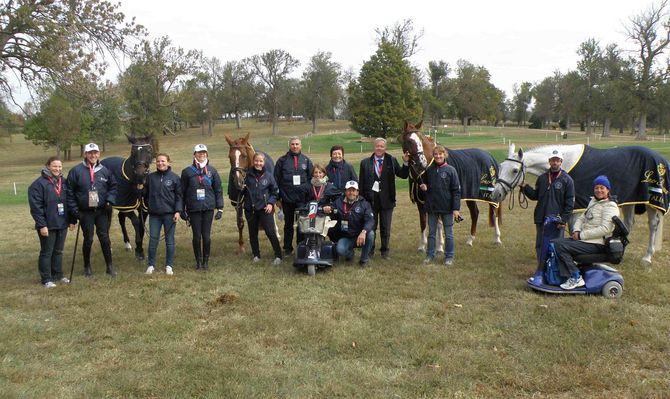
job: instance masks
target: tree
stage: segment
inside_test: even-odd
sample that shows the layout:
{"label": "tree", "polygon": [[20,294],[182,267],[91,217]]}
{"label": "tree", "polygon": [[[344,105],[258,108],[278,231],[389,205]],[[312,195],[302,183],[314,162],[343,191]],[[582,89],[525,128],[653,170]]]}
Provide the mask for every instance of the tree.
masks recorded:
{"label": "tree", "polygon": [[430,83],[430,89],[425,97],[426,105],[424,108],[431,117],[431,125],[436,126],[447,111],[449,103],[448,92],[448,78],[451,71],[448,62],[441,61],[429,61],[427,72]]}
{"label": "tree", "polygon": [[396,22],[392,27],[376,28],[375,30],[377,37],[377,45],[379,46],[383,43],[389,43],[395,46],[401,51],[401,55],[403,59],[409,58],[419,50],[418,42],[424,33],[422,28],[418,33],[414,33],[414,24],[412,19],[406,19],[400,22]]}
{"label": "tree", "polygon": [[634,91],[633,83],[634,79],[634,73],[630,62],[621,56],[621,51],[616,44],[610,44],[605,49],[602,59],[602,71],[601,90],[602,96],[600,113],[603,120],[603,137],[610,137],[610,127],[613,122],[617,123],[622,131],[624,124],[632,118],[632,111],[635,106],[630,94]]}
{"label": "tree", "polygon": [[269,113],[272,123],[272,134],[277,135],[277,122],[279,103],[282,85],[292,71],[299,66],[299,61],[283,50],[275,49],[267,52],[261,55],[256,55],[246,60],[254,74],[262,84],[264,91],[263,93],[267,107],[266,111]]}
{"label": "tree", "polygon": [[325,116],[330,116],[334,114],[334,109],[337,104],[339,97],[339,83],[341,67],[339,63],[331,61],[332,54],[329,52],[319,52],[312,57],[310,62],[303,74],[303,84],[304,100],[306,115],[312,122],[312,133],[316,133],[318,118]]}
{"label": "tree", "polygon": [[4,136],[8,137],[10,142],[12,141],[12,135],[19,131],[19,127],[22,123],[22,119],[21,116],[10,111],[4,101],[0,100],[0,136]]}
{"label": "tree", "polygon": [[521,86],[514,84],[513,89],[514,96],[512,100],[513,104],[513,120],[517,122],[517,126],[521,126],[525,125],[527,114],[528,108],[530,103],[532,99],[532,84],[528,82],[522,82]]}
{"label": "tree", "polygon": [[235,116],[236,124],[237,129],[241,129],[241,117],[244,112],[256,110],[257,104],[252,74],[245,62],[232,61],[225,64],[223,70],[223,95],[224,111]]}
{"label": "tree", "polygon": [[374,55],[362,67],[357,81],[352,81],[349,87],[349,97],[348,106],[352,128],[363,135],[370,136],[374,135],[384,137],[400,133],[405,120],[420,120],[422,114],[421,103],[415,88],[411,69],[408,62],[402,58],[402,53],[398,47],[390,43],[382,41]]}
{"label": "tree", "polygon": [[205,114],[208,126],[208,134],[212,137],[212,130],[213,120],[221,117],[224,108],[223,99],[224,81],[223,72],[223,68],[220,62],[215,56],[211,58],[203,58],[200,69],[196,74],[196,80],[201,87],[203,112]]}
{"label": "tree", "polygon": [[561,125],[565,126],[565,130],[569,130],[572,120],[579,117],[580,104],[585,96],[584,89],[581,78],[577,71],[570,71],[564,75],[560,76],[557,85],[557,110]]}
{"label": "tree", "polygon": [[551,77],[547,77],[533,87],[531,91],[533,99],[535,97],[535,105],[533,111],[534,116],[540,123],[540,128],[544,128],[548,122],[554,121],[556,106],[557,108],[557,84],[556,75]]}
{"label": "tree", "polygon": [[603,71],[602,51],[598,42],[595,39],[591,38],[580,44],[577,54],[582,57],[577,64],[577,70],[583,83],[584,89],[586,95],[583,99],[581,106],[583,115],[585,116],[585,121],[586,127],[585,131],[587,135],[591,135],[594,115],[600,106],[601,97],[601,83]]}
{"label": "tree", "polygon": [[106,65],[98,56],[110,55],[114,57],[116,51],[127,51],[127,39],[144,35],[144,27],[135,24],[134,20],[126,21],[124,14],[119,11],[120,4],[111,3],[105,0],[13,0],[1,2],[0,8],[0,87],[15,104],[8,76],[13,74],[30,89],[34,90],[45,84],[57,84],[63,89],[74,90],[78,89],[77,83],[82,77],[90,81],[95,81],[104,72]]}
{"label": "tree", "polygon": [[[83,117],[86,124],[85,128],[90,138],[96,142],[102,144],[102,152],[106,151],[106,144],[115,140],[120,134],[122,130],[121,119],[121,112],[122,100],[119,87],[108,83],[96,89],[96,95],[94,100],[83,107]],[[84,144],[84,142],[78,144]]]}
{"label": "tree", "polygon": [[472,119],[479,119],[488,121],[494,123],[498,116],[501,93],[490,81],[490,75],[487,69],[482,66],[476,66],[465,60],[457,60],[456,77],[452,82],[453,102],[456,114],[462,120],[464,131],[467,131],[467,126]]}
{"label": "tree", "polygon": [[636,89],[634,93],[638,101],[639,113],[639,129],[635,139],[646,140],[646,124],[647,114],[651,99],[652,93],[668,75],[667,64],[663,69],[655,68],[655,63],[659,56],[663,53],[670,42],[670,24],[667,9],[668,0],[663,0],[657,5],[653,5],[641,13],[630,18],[628,25],[624,27],[627,38],[635,43],[638,49],[638,57],[635,61],[636,73]]}

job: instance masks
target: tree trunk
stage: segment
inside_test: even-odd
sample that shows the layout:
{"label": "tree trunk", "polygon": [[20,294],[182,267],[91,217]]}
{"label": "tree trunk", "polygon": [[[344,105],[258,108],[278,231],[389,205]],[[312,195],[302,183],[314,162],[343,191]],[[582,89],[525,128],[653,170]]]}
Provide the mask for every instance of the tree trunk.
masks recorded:
{"label": "tree trunk", "polygon": [[312,134],[314,134],[316,133],[317,125],[317,119],[314,117],[312,120]]}
{"label": "tree trunk", "polygon": [[590,113],[587,117],[586,123],[585,134],[589,136],[592,134],[592,116]]}
{"label": "tree trunk", "polygon": [[466,116],[464,116],[463,119],[463,131],[466,132],[467,132],[468,117]]}
{"label": "tree trunk", "polygon": [[603,132],[602,136],[605,137],[610,137],[610,129],[611,119],[608,117],[606,117],[604,123]]}
{"label": "tree trunk", "polygon": [[212,120],[210,117],[208,120],[208,134],[211,138],[212,134]]}
{"label": "tree trunk", "polygon": [[639,128],[636,136],[636,140],[645,140],[647,139],[646,134],[646,122],[647,116],[645,112],[640,115],[640,119]]}
{"label": "tree trunk", "polygon": [[241,116],[239,112],[237,110],[235,113],[236,128],[239,129],[241,129]]}
{"label": "tree trunk", "polygon": [[205,136],[205,132],[204,121],[202,121],[201,124],[201,135],[204,136]]}

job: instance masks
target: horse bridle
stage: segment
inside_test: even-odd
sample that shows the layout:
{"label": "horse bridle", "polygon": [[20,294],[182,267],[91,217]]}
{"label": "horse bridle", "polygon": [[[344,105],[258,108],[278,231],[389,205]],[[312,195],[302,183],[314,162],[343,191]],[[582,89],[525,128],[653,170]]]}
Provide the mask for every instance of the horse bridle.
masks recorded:
{"label": "horse bridle", "polygon": [[[520,171],[515,175],[514,179],[510,182],[498,177],[497,182],[501,183],[507,192],[508,190],[510,194],[510,199],[508,207],[511,211],[514,207],[514,188],[525,181],[525,165],[523,161],[512,158],[506,158],[505,161],[510,161],[515,162],[520,164]],[[522,189],[520,188],[518,202],[519,200],[519,205],[522,209],[526,209],[528,206],[528,201]]]}
{"label": "horse bridle", "polygon": [[153,148],[151,144],[132,144],[131,149],[131,156],[135,154],[141,154],[141,151],[147,146],[148,160],[142,160],[141,157],[137,156],[133,164],[133,172],[137,171],[137,167],[141,165],[145,167],[144,176],[142,176],[142,183],[137,184],[142,184],[146,181],[146,177],[150,172],[150,168],[151,160],[153,152]]}

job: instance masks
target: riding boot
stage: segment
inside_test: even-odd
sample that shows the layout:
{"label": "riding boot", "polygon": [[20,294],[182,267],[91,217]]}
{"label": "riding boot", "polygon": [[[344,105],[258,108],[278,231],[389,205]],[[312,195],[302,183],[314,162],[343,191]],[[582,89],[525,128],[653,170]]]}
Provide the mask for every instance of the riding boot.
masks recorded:
{"label": "riding boot", "polygon": [[84,268],[84,275],[87,277],[91,277],[92,275],[92,269],[90,265],[86,265]]}
{"label": "riding boot", "polygon": [[207,271],[208,269],[208,261],[209,255],[205,256],[204,255],[201,267],[203,271]]}
{"label": "riding boot", "polygon": [[106,273],[110,275],[113,279],[114,278],[118,275],[117,274],[113,268],[112,264],[110,262],[106,267]]}
{"label": "riding boot", "polygon": [[202,268],[202,256],[201,249],[198,244],[197,248],[194,244],[194,252],[196,263],[196,270],[201,270]]}

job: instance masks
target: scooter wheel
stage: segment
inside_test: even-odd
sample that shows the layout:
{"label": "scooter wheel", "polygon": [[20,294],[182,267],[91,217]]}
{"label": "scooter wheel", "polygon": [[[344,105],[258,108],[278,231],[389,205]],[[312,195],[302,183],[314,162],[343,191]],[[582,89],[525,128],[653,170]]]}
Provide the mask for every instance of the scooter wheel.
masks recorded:
{"label": "scooter wheel", "polygon": [[621,284],[615,281],[609,281],[603,286],[602,291],[602,295],[608,298],[615,299],[620,298],[623,293],[623,288]]}
{"label": "scooter wheel", "polygon": [[316,272],[316,270],[315,265],[311,264],[307,266],[307,270],[309,275],[312,276],[314,276]]}

